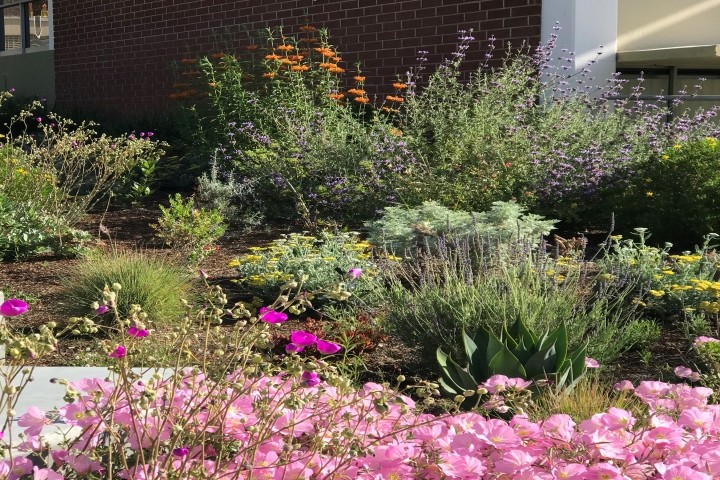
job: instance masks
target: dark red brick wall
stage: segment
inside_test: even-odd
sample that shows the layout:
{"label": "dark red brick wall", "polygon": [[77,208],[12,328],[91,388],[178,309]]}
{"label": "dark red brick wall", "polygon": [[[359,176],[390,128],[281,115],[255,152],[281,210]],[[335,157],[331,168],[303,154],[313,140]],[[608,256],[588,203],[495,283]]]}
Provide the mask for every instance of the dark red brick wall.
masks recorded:
{"label": "dark red brick wall", "polygon": [[[429,51],[430,64],[439,62],[453,52],[460,29],[474,29],[476,39],[485,41],[491,34],[497,37],[499,47],[511,41],[514,47],[526,42],[536,46],[539,40],[541,0],[263,0],[54,0],[56,90],[58,107],[82,109],[125,116],[156,111],[168,104],[174,78],[172,71],[173,62],[183,57],[200,55],[248,44],[248,35],[243,30],[283,26],[286,32],[295,33],[299,25],[308,24],[329,29],[331,43],[342,53],[345,68],[352,68],[355,62],[361,61],[370,91],[389,93],[388,84],[416,63],[418,49]],[[485,42],[476,42],[468,52],[468,66],[475,69],[483,59]]]}

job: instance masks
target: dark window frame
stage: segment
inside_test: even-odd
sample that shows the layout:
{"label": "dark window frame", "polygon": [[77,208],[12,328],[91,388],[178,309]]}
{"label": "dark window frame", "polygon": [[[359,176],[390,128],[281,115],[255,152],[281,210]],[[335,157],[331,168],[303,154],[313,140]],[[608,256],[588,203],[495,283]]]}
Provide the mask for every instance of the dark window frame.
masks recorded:
{"label": "dark window frame", "polygon": [[[32,46],[30,32],[30,10],[27,6],[31,4],[36,0],[0,0],[0,53],[9,52],[13,52],[17,49],[5,50],[5,28],[3,10],[7,8],[19,6],[20,16],[20,45],[19,54],[25,54]],[[48,21],[51,22],[49,10],[51,0],[45,0],[48,7]],[[49,31],[48,37],[51,36]]]}

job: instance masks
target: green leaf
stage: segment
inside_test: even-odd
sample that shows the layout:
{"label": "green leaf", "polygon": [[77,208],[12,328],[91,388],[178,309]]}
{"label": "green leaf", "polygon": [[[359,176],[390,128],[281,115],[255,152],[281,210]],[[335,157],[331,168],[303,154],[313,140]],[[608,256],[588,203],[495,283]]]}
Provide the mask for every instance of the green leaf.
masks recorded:
{"label": "green leaf", "polygon": [[556,347],[554,343],[547,346],[530,357],[528,361],[524,363],[525,368],[529,378],[536,378],[545,377],[557,373],[556,366],[556,360],[557,356]]}
{"label": "green leaf", "polygon": [[564,323],[560,323],[562,324],[553,332],[545,337],[540,343],[539,350],[545,350],[550,345],[554,345],[556,352],[556,363],[550,367],[554,371],[559,371],[559,367],[563,364],[567,355],[567,345],[568,343],[567,330]]}
{"label": "green leaf", "polygon": [[520,316],[517,319],[511,328],[510,332],[513,337],[518,343],[522,340],[526,347],[530,350],[538,341],[537,336],[532,333],[525,325]]}
{"label": "green leaf", "polygon": [[500,374],[505,375],[511,378],[516,377],[527,378],[525,369],[515,356],[503,345],[503,348],[493,357],[489,363],[489,367],[492,375]]}
{"label": "green leaf", "polygon": [[533,354],[533,352],[525,343],[525,338],[521,338],[520,342],[516,348],[511,351],[521,363],[521,364],[525,365],[530,358]]}
{"label": "green leaf", "polygon": [[439,348],[438,348],[436,352],[437,361],[440,366],[443,378],[448,385],[461,393],[469,389],[475,389],[479,382],[475,380],[472,376]]}
{"label": "green leaf", "polygon": [[507,345],[510,350],[512,350],[518,347],[518,341],[514,338],[510,334],[507,328],[507,324],[504,323],[502,328],[501,335],[501,341]]}

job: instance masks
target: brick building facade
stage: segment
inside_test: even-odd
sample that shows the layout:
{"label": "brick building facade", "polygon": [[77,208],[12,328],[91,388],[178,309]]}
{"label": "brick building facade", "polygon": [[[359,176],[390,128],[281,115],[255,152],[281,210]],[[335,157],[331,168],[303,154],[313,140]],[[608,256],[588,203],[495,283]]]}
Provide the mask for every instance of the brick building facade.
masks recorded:
{"label": "brick building facade", "polygon": [[[87,109],[100,113],[127,115],[156,111],[167,105],[174,80],[173,63],[184,57],[242,48],[250,42],[247,32],[257,29],[282,27],[287,33],[295,33],[300,25],[308,24],[328,29],[331,42],[342,54],[346,69],[361,61],[369,91],[384,92],[384,87],[415,64],[418,50],[428,50],[430,63],[437,63],[452,53],[457,42],[459,30],[472,28],[479,41],[495,35],[498,46],[527,44],[537,45],[540,39],[541,21],[541,0],[265,0],[261,1],[197,0],[117,0],[53,0],[55,93],[58,107]],[[468,68],[477,67],[485,57],[480,45],[475,45],[468,53]]]}

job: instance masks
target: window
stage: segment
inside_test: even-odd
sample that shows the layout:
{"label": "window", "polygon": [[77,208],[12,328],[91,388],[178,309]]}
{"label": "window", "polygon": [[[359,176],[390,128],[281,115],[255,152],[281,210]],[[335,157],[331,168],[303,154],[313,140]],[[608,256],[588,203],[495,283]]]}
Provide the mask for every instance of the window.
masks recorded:
{"label": "window", "polygon": [[25,53],[52,48],[51,0],[0,0],[0,38],[4,41],[0,42],[0,52],[15,53]]}

